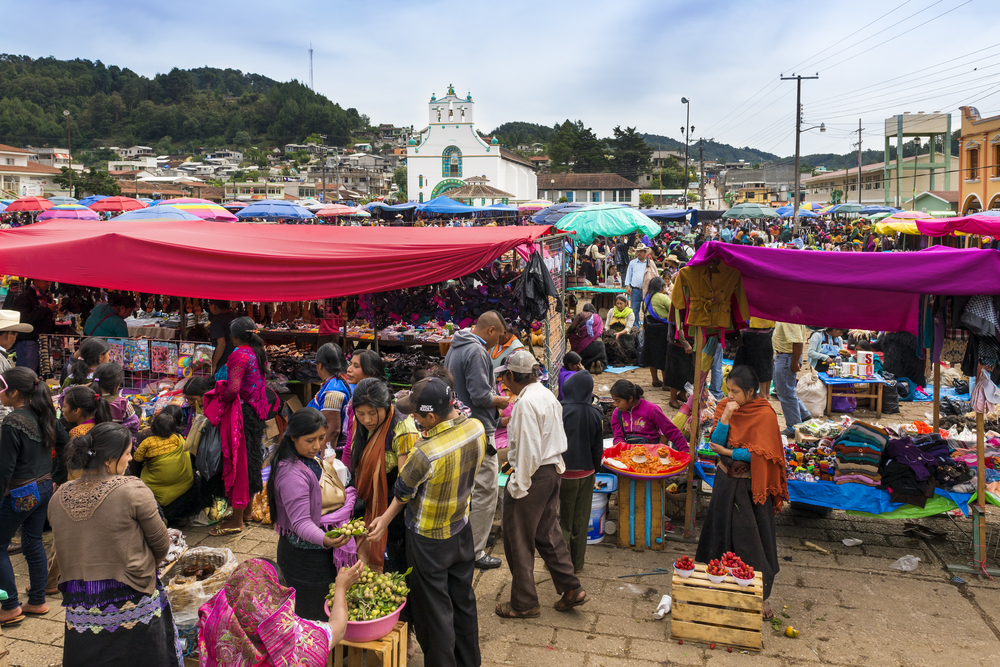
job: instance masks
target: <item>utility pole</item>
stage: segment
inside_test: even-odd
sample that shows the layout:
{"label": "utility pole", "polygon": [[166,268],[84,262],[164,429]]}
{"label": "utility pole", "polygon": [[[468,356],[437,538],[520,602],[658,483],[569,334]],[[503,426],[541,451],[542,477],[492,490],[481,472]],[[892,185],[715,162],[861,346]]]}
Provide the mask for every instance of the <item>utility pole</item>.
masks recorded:
{"label": "utility pole", "polygon": [[802,119],[801,92],[801,81],[804,79],[819,79],[818,75],[810,77],[797,76],[793,74],[791,77],[781,77],[781,80],[797,80],[795,142],[795,171],[793,201],[793,232],[797,234],[799,230],[800,181],[800,139]]}
{"label": "utility pole", "polygon": [[313,49],[310,41],[309,54],[310,65],[309,78],[309,84],[311,91],[315,92],[314,84],[313,71]]}
{"label": "utility pole", "polygon": [[699,141],[699,163],[700,167],[699,188],[699,207],[704,210],[705,185],[704,184],[704,165],[703,154],[704,140],[702,137]]}
{"label": "utility pole", "polygon": [[73,197],[73,166],[72,162],[71,139],[70,116],[70,112],[64,109],[63,114],[66,118],[67,124],[68,149],[69,161],[69,187],[70,197]]}
{"label": "utility pole", "polygon": [[858,174],[857,180],[858,196],[858,203],[862,204],[862,197],[861,193],[862,185],[862,132],[864,128],[861,127],[861,119],[859,119],[859,126],[857,132],[859,136],[857,144]]}
{"label": "utility pole", "polygon": [[323,162],[322,183],[322,192],[320,200],[325,204],[328,203],[326,199],[326,187],[327,165],[326,135],[319,135],[323,141],[323,145],[322,158]]}
{"label": "utility pole", "polygon": [[691,129],[690,126],[690,102],[686,97],[682,97],[681,102],[686,105],[687,109],[686,116],[686,123],[682,130],[682,134],[684,137],[685,149],[684,170],[682,183],[683,193],[683,208],[687,210],[687,191],[689,183],[688,169],[689,145],[689,137]]}

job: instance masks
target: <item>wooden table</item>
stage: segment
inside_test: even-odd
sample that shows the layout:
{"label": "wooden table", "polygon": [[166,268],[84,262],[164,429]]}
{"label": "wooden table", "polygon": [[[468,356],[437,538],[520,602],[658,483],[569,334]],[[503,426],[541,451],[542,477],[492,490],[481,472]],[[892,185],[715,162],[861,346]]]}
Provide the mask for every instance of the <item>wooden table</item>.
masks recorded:
{"label": "wooden table", "polygon": [[877,418],[881,419],[882,405],[882,396],[884,379],[877,375],[872,378],[831,378],[825,373],[819,373],[819,377],[825,386],[827,391],[826,409],[825,413],[828,417],[833,415],[832,404],[833,397],[851,397],[856,399],[869,401],[869,408],[876,412]]}

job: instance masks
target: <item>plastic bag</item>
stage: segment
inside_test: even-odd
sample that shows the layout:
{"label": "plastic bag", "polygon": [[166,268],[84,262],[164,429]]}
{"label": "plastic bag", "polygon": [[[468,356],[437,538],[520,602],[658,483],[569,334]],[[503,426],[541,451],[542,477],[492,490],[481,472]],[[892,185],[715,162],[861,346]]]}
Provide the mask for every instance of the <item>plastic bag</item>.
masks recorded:
{"label": "plastic bag", "polygon": [[206,421],[204,425],[195,459],[195,469],[203,480],[209,480],[222,469],[222,451],[221,434],[218,427]]}
{"label": "plastic bag", "polygon": [[920,558],[912,555],[907,555],[902,557],[893,563],[890,567],[893,569],[905,572],[911,572],[916,570],[918,565],[921,560]]}
{"label": "plastic bag", "polygon": [[[174,565],[165,577],[165,590],[171,605],[174,622],[179,625],[197,621],[199,607],[213,597],[225,584],[229,577],[239,564],[231,549],[224,548],[196,547],[187,551]],[[185,577],[185,571],[195,567],[202,568],[210,566],[215,571],[203,580],[186,583],[177,583]]]}
{"label": "plastic bag", "polygon": [[799,398],[807,408],[813,417],[820,417],[824,415],[826,404],[827,390],[814,369],[810,369],[809,373],[798,380],[796,392]]}

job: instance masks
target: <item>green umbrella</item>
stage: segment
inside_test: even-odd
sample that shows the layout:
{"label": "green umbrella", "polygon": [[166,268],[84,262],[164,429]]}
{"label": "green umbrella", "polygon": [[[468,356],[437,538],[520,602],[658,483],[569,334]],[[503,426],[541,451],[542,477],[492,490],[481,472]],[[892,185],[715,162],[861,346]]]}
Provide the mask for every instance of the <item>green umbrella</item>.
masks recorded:
{"label": "green umbrella", "polygon": [[752,203],[744,203],[735,206],[727,210],[721,217],[725,219],[741,219],[764,218],[779,218],[778,214],[771,208],[760,204]]}
{"label": "green umbrella", "polygon": [[661,232],[661,227],[647,216],[632,208],[613,204],[600,204],[580,209],[564,216],[554,226],[563,231],[576,232],[579,244],[590,244],[595,237],[612,237],[626,235],[636,230],[653,237]]}
{"label": "green umbrella", "polygon": [[890,212],[883,212],[885,213],[880,213],[869,216],[870,221],[875,221],[880,220],[894,214]]}
{"label": "green umbrella", "polygon": [[857,203],[845,203],[837,207],[834,213],[839,214],[845,214],[858,213],[862,210],[863,206]]}

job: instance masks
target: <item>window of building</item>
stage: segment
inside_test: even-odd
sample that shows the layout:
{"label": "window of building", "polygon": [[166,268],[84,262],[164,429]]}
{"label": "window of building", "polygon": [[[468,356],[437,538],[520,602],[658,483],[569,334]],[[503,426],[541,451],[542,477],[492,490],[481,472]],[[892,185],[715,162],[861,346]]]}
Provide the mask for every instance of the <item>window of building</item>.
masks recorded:
{"label": "window of building", "polygon": [[971,180],[975,180],[979,178],[978,170],[979,166],[979,150],[977,148],[968,151],[968,160],[969,164],[968,173],[968,178]]}
{"label": "window of building", "polygon": [[626,189],[618,190],[618,202],[631,202],[631,191]]}
{"label": "window of building", "polygon": [[993,156],[994,178],[1000,178],[1000,144],[993,145]]}
{"label": "window of building", "polygon": [[565,196],[568,202],[573,202],[575,193],[574,191],[567,191]]}
{"label": "window of building", "polygon": [[423,192],[420,192],[419,195],[419,202],[422,203],[423,203],[424,199],[424,195]]}
{"label": "window of building", "polygon": [[462,174],[462,154],[460,150],[457,146],[449,146],[442,152],[442,176],[446,178],[461,178]]}
{"label": "window of building", "polygon": [[14,165],[14,159],[12,158],[5,158],[5,164],[8,165]]}
{"label": "window of building", "polygon": [[423,180],[424,180],[422,175],[419,175],[418,178],[418,187],[420,187],[422,188],[424,184]]}
{"label": "window of building", "polygon": [[600,202],[601,200],[601,195],[600,191],[592,191],[591,193],[591,197],[590,201],[593,202]]}

